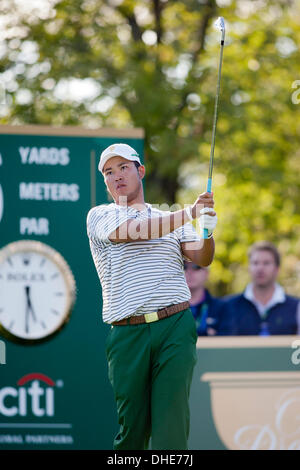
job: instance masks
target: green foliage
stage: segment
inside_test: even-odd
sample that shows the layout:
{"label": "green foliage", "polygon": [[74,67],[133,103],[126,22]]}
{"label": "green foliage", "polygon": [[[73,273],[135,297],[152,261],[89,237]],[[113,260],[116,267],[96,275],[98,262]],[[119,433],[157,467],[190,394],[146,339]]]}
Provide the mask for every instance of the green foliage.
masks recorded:
{"label": "green foliage", "polygon": [[[88,127],[143,127],[146,133],[145,148],[147,167],[147,199],[154,203],[191,203],[206,186],[219,52],[219,33],[213,29],[213,20],[224,15],[226,24],[226,42],[224,50],[219,116],[217,128],[213,185],[219,222],[216,231],[216,257],[211,270],[211,288],[218,295],[241,290],[247,281],[247,247],[256,240],[267,239],[275,243],[283,254],[282,281],[289,292],[295,294],[299,291],[300,211],[299,105],[292,103],[292,83],[299,78],[299,46],[300,40],[299,5],[297,1],[195,0],[178,1],[144,0],[43,0],[45,4],[51,3],[52,7],[32,11],[28,6],[18,10],[16,0],[0,0],[0,8],[7,21],[0,62],[0,80],[6,83],[8,105],[0,110],[0,123],[20,124],[77,125]],[[62,80],[91,78],[97,86],[93,97],[86,98],[58,96],[57,91]],[[36,56],[24,53],[24,47],[37,44]]]}

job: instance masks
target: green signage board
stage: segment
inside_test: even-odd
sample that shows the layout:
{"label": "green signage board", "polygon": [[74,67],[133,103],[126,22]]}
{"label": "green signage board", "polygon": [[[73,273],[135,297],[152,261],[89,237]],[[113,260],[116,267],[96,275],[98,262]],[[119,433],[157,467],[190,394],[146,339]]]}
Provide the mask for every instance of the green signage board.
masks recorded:
{"label": "green signage board", "polygon": [[10,127],[1,125],[0,130],[0,449],[111,449],[113,436],[117,428],[116,416],[111,387],[108,380],[104,344],[108,328],[102,321],[101,289],[91,256],[86,231],[86,217],[90,207],[109,202],[102,176],[97,169],[100,152],[107,146],[117,142],[124,142],[134,147],[143,159],[143,133],[142,129],[116,130],[85,130],[78,128],[52,128],[40,126]]}

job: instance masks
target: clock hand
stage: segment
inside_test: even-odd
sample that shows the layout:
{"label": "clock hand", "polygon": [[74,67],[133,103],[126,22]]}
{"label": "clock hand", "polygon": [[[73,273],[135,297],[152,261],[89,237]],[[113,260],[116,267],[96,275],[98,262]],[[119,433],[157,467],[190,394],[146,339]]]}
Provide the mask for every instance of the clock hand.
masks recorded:
{"label": "clock hand", "polygon": [[28,298],[29,287],[27,286],[25,286],[25,290],[27,301],[25,315],[25,330],[27,334],[29,332],[28,317],[29,310],[28,309],[29,305],[28,304],[28,300],[29,296]]}
{"label": "clock hand", "polygon": [[27,299],[27,305],[29,310],[31,311],[33,319],[35,322],[37,321],[36,318],[33,307],[31,302],[30,295],[30,286],[26,286],[25,289],[26,289]]}

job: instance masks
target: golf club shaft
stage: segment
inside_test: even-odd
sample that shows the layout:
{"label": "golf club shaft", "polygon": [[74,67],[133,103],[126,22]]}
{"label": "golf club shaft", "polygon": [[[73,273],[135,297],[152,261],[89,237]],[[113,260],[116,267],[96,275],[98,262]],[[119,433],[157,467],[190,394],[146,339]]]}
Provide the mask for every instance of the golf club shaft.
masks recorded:
{"label": "golf club shaft", "polygon": [[[215,142],[216,130],[218,111],[218,106],[220,90],[221,73],[223,56],[224,38],[224,34],[223,32],[221,41],[220,54],[218,74],[217,89],[215,100],[214,112],[213,125],[212,134],[211,147],[209,164],[209,168],[207,186],[207,192],[211,193],[212,187],[212,178],[213,166],[214,154]],[[208,234],[208,230],[203,228],[203,238],[207,240]]]}

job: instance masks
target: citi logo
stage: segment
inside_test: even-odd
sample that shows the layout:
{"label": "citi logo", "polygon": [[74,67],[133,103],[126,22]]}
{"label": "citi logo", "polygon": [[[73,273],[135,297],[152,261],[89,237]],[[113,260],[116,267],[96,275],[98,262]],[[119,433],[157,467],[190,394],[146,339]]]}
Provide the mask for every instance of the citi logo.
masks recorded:
{"label": "citi logo", "polygon": [[[8,417],[19,416],[28,416],[31,412],[35,417],[54,416],[55,411],[54,398],[54,386],[59,384],[59,381],[56,385],[52,379],[45,375],[40,373],[30,373],[19,379],[17,383],[18,388],[7,386],[0,389],[0,414]],[[41,382],[47,385],[42,387]]]}

